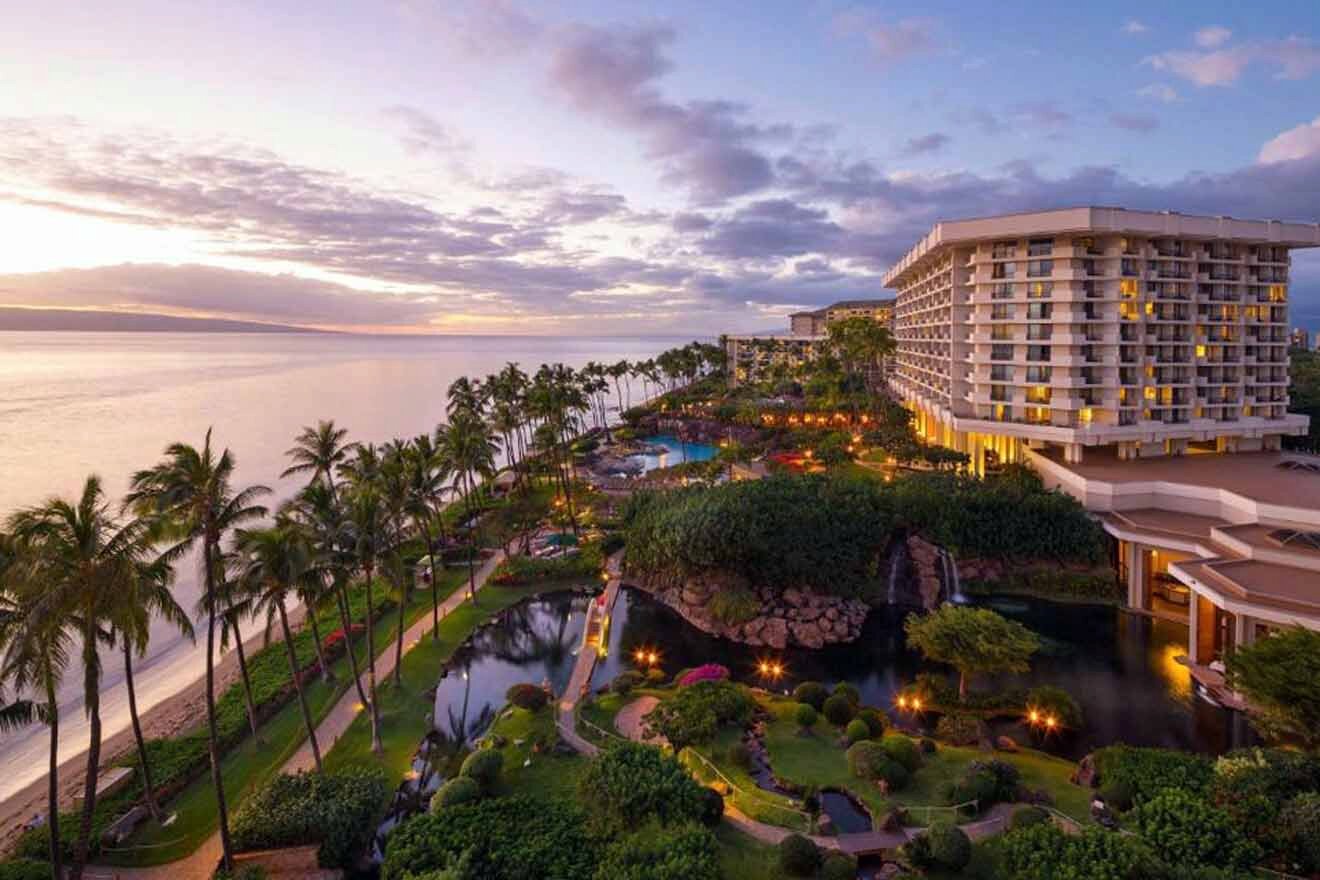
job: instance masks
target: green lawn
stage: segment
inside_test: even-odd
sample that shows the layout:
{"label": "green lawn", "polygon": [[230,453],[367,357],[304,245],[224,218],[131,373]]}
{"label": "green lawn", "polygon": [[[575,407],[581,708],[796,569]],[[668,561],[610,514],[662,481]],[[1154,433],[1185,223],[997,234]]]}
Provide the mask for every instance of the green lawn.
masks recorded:
{"label": "green lawn", "polygon": [[[178,814],[176,820],[166,828],[148,819],[126,845],[138,849],[103,853],[102,860],[110,865],[159,865],[182,858],[196,850],[219,827],[209,769],[166,805],[166,813]],[[231,814],[243,797],[273,777],[288,759],[294,755],[306,738],[300,709],[294,698],[260,728],[262,742],[249,738],[225,755],[220,765]],[[304,689],[314,721],[318,723],[353,684],[347,655],[331,665],[336,681],[328,685],[318,678]],[[397,629],[397,614],[389,612],[376,621],[373,629],[378,650],[392,643]],[[430,591],[416,590],[404,616],[408,624],[431,612]],[[442,600],[466,581],[460,572],[445,573],[440,592]],[[365,664],[365,634],[355,642],[360,664]]]}
{"label": "green lawn", "polygon": [[687,751],[695,751],[717,766],[727,781],[735,786],[733,793],[725,795],[737,808],[752,819],[805,833],[811,830],[809,818],[801,813],[801,805],[791,798],[761,789],[746,768],[730,758],[742,737],[742,730],[726,728],[721,730],[713,743],[684,751],[684,762],[698,779],[708,784],[716,782],[717,778],[705,764],[690,757]]}
{"label": "green lawn", "polygon": [[722,823],[715,831],[719,849],[720,866],[724,880],[769,880],[783,876],[779,867],[777,849],[759,842],[726,824]]}
{"label": "green lawn", "polygon": [[535,742],[552,743],[558,739],[554,705],[549,705],[536,712],[510,706],[503,710],[491,730],[491,735],[501,735],[507,742],[501,749],[504,763],[500,794],[522,793],[555,798],[575,798],[579,779],[589,763],[589,759],[579,755],[559,755],[545,749],[539,752],[532,747]]}

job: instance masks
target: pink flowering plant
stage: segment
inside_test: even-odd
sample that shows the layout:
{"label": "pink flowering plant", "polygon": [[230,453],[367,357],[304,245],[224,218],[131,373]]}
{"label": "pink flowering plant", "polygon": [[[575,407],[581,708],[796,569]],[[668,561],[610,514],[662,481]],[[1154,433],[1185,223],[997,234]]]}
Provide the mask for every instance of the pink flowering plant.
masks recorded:
{"label": "pink flowering plant", "polygon": [[713,663],[699,666],[692,669],[683,674],[679,681],[679,686],[687,686],[705,681],[720,681],[727,680],[730,674],[728,669],[722,665]]}

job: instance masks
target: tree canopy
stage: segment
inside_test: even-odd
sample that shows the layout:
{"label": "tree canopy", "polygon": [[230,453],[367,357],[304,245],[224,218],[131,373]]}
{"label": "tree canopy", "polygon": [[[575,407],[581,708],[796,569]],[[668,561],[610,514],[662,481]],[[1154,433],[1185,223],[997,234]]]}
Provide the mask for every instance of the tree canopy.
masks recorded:
{"label": "tree canopy", "polygon": [[1312,749],[1320,745],[1320,633],[1299,626],[1287,629],[1230,653],[1225,660],[1229,685],[1246,696],[1252,722],[1266,737],[1296,739]]}
{"label": "tree canopy", "polygon": [[1029,659],[1040,647],[1039,637],[1028,628],[987,609],[947,604],[927,615],[910,615],[905,622],[908,644],[918,649],[928,659],[953,665],[960,673],[959,695],[966,698],[969,679],[975,675],[1005,672],[1018,673],[1029,671]]}

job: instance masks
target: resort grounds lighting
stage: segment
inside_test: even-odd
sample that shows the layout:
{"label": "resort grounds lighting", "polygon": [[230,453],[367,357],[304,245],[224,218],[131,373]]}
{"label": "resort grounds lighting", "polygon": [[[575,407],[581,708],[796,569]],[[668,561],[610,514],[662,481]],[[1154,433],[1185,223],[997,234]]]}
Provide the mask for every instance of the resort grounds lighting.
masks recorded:
{"label": "resort grounds lighting", "polygon": [[762,678],[768,678],[777,680],[785,674],[785,668],[781,663],[774,661],[760,660],[757,667],[758,672]]}
{"label": "resort grounds lighting", "polygon": [[902,711],[920,712],[923,708],[923,703],[920,697],[915,695],[910,697],[901,695],[897,699],[898,708]]}
{"label": "resort grounds lighting", "polygon": [[1033,727],[1043,727],[1048,733],[1056,730],[1060,727],[1060,722],[1057,716],[1051,713],[1045,712],[1033,708],[1028,711],[1027,718],[1029,724]]}
{"label": "resort grounds lighting", "polygon": [[634,651],[634,659],[637,664],[641,666],[654,667],[660,662],[660,656],[657,651],[642,648]]}

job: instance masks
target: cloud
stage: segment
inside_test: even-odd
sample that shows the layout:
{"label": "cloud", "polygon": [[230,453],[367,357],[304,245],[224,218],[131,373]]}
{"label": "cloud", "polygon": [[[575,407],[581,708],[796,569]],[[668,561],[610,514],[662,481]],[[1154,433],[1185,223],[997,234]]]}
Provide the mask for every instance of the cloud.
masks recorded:
{"label": "cloud", "polygon": [[952,141],[951,136],[941,132],[933,132],[928,134],[912,138],[908,140],[901,151],[901,155],[908,157],[930,154],[940,151]]}
{"label": "cloud", "polygon": [[1170,86],[1163,84],[1150,84],[1138,90],[1136,94],[1141,97],[1147,98],[1165,103],[1173,103],[1177,101],[1179,96],[1177,91]]}
{"label": "cloud", "polygon": [[1042,128],[1057,129],[1069,126],[1074,120],[1072,114],[1059,107],[1057,103],[1050,101],[1030,101],[1017,104],[1010,108],[1010,112],[1019,117],[1028,124]]}
{"label": "cloud", "polygon": [[1136,19],[1129,19],[1124,22],[1120,29],[1123,33],[1131,35],[1140,35],[1148,32],[1149,28],[1146,24]]}
{"label": "cloud", "polygon": [[1192,37],[1196,45],[1206,49],[1218,48],[1227,42],[1232,37],[1232,31],[1221,26],[1207,26],[1197,30]]}
{"label": "cloud", "polygon": [[1156,69],[1167,71],[1201,87],[1229,85],[1236,82],[1252,64],[1275,68],[1275,78],[1295,80],[1307,78],[1320,69],[1320,47],[1309,39],[1293,36],[1280,40],[1234,45],[1227,45],[1230,34],[1222,29],[1208,28],[1197,32],[1194,39],[1201,50],[1172,50],[1147,57],[1143,62]]}
{"label": "cloud", "polygon": [[925,18],[908,18],[890,22],[880,19],[873,10],[855,8],[841,12],[834,17],[835,32],[845,36],[859,35],[864,39],[874,58],[883,64],[892,64],[923,55],[934,54],[942,49],[937,26],[933,20]]}
{"label": "cloud", "polygon": [[1258,156],[1258,161],[1262,163],[1274,163],[1302,159],[1320,155],[1320,116],[1309,123],[1304,123],[1281,133],[1263,145]]}
{"label": "cloud", "polygon": [[1118,112],[1110,113],[1109,118],[1112,124],[1119,128],[1135,132],[1148,133],[1157,129],[1160,124],[1159,118],[1148,114],[1134,114]]}
{"label": "cloud", "polygon": [[400,124],[404,129],[402,142],[408,151],[415,154],[437,154],[445,156],[466,152],[472,148],[458,133],[426,112],[415,107],[404,105],[395,105],[384,110],[383,114],[389,119]]}
{"label": "cloud", "polygon": [[767,141],[783,140],[793,133],[791,126],[761,126],[747,121],[748,108],[740,103],[721,100],[695,101],[680,104],[662,97],[654,82],[673,68],[665,51],[675,38],[668,27],[608,28],[573,26],[560,33],[550,50],[550,81],[582,111],[607,119],[644,136],[648,156],[662,163],[664,180],[688,190],[698,201],[712,203],[761,190],[774,182],[772,161],[759,145]]}

